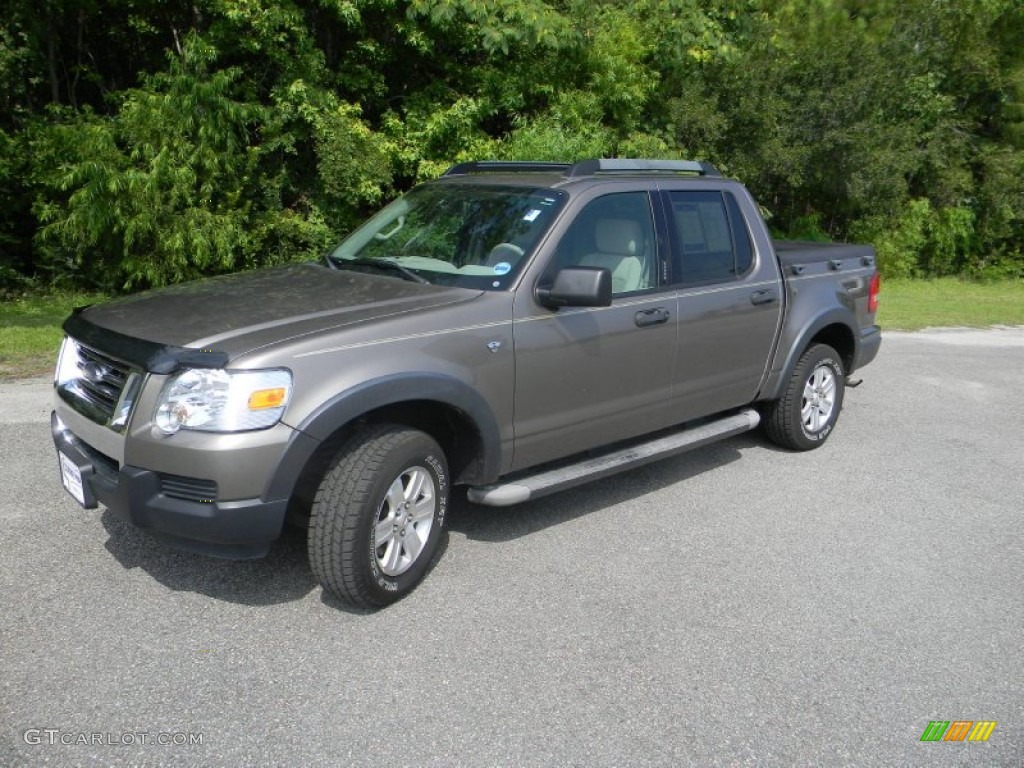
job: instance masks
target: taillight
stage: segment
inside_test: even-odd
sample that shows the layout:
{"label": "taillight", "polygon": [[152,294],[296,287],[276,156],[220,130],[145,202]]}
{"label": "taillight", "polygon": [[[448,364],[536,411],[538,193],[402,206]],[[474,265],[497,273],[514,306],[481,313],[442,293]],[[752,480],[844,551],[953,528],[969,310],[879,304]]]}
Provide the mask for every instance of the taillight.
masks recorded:
{"label": "taillight", "polygon": [[877,312],[879,302],[880,284],[880,275],[877,273],[872,276],[869,287],[868,304],[868,310],[871,314]]}

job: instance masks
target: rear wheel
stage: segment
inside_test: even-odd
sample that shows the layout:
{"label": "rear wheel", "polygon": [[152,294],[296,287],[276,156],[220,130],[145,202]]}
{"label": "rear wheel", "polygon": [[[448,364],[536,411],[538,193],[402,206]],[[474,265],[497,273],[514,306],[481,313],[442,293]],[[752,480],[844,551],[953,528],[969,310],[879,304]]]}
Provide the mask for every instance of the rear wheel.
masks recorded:
{"label": "rear wheel", "polygon": [[444,454],[435,441],[425,433],[399,425],[368,425],[355,432],[339,451],[322,480],[313,503],[308,538],[311,569],[325,590],[353,605],[364,607],[389,605],[412,591],[425,575],[442,541],[449,496],[448,472]]}
{"label": "rear wheel", "polygon": [[782,397],[767,406],[765,416],[765,432],[774,443],[796,450],[810,450],[821,446],[831,433],[841,410],[845,389],[845,370],[838,354],[830,345],[814,344],[807,349],[799,360]]}

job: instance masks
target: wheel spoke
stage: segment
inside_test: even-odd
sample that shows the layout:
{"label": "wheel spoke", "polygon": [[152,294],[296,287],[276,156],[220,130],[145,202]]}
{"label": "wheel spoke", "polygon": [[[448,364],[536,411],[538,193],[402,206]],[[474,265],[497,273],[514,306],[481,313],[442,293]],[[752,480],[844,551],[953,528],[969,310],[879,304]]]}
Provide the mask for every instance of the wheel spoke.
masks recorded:
{"label": "wheel spoke", "polygon": [[375,544],[378,548],[391,540],[394,534],[394,524],[392,518],[388,518],[378,522],[375,529]]}
{"label": "wheel spoke", "polygon": [[409,480],[404,492],[404,500],[413,503],[417,501],[421,494],[424,483],[427,480],[426,473],[421,470],[417,469],[411,472],[409,476]]}
{"label": "wheel spoke", "polygon": [[386,573],[393,574],[397,574],[402,552],[402,546],[396,538],[392,538],[387,544],[387,548],[383,556],[379,558],[381,566]]}
{"label": "wheel spoke", "polygon": [[427,495],[419,501],[414,504],[411,509],[411,516],[410,521],[415,524],[433,518],[435,505],[432,495]]}
{"label": "wheel spoke", "polygon": [[420,538],[417,533],[413,530],[404,538],[403,543],[404,548],[409,558],[410,564],[415,561],[422,550],[424,542]]}
{"label": "wheel spoke", "polygon": [[398,476],[391,485],[388,491],[386,498],[389,508],[390,515],[393,516],[405,499],[404,490],[401,476]]}

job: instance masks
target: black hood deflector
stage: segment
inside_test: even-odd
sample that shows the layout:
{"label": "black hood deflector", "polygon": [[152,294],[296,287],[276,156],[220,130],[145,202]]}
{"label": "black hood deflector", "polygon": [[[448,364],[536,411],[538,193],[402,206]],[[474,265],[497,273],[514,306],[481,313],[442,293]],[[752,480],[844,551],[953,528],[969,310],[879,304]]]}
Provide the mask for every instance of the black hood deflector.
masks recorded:
{"label": "black hood deflector", "polygon": [[225,368],[229,359],[227,352],[212,349],[192,348],[163,344],[133,337],[94,324],[85,318],[82,313],[88,306],[75,308],[62,327],[65,333],[86,345],[153,374],[169,374],[183,368]]}

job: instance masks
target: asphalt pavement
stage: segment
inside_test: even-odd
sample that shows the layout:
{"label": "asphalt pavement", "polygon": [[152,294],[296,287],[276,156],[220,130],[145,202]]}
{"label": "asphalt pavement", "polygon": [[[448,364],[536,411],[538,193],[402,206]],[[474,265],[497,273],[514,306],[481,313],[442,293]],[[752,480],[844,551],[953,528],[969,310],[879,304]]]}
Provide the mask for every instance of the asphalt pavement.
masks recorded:
{"label": "asphalt pavement", "polygon": [[[1024,766],[1024,329],[886,334],[880,356],[848,396],[837,430],[823,449],[804,454],[782,451],[751,434],[518,507],[494,510],[456,503],[446,553],[421,587],[407,599],[381,612],[352,611],[323,596],[307,565],[302,535],[289,534],[264,561],[226,562],[174,552],[100,510],[82,511],[62,489],[48,427],[50,384],[38,379],[0,385],[0,765],[655,766]],[[920,741],[931,721],[996,721],[987,742]]]}

